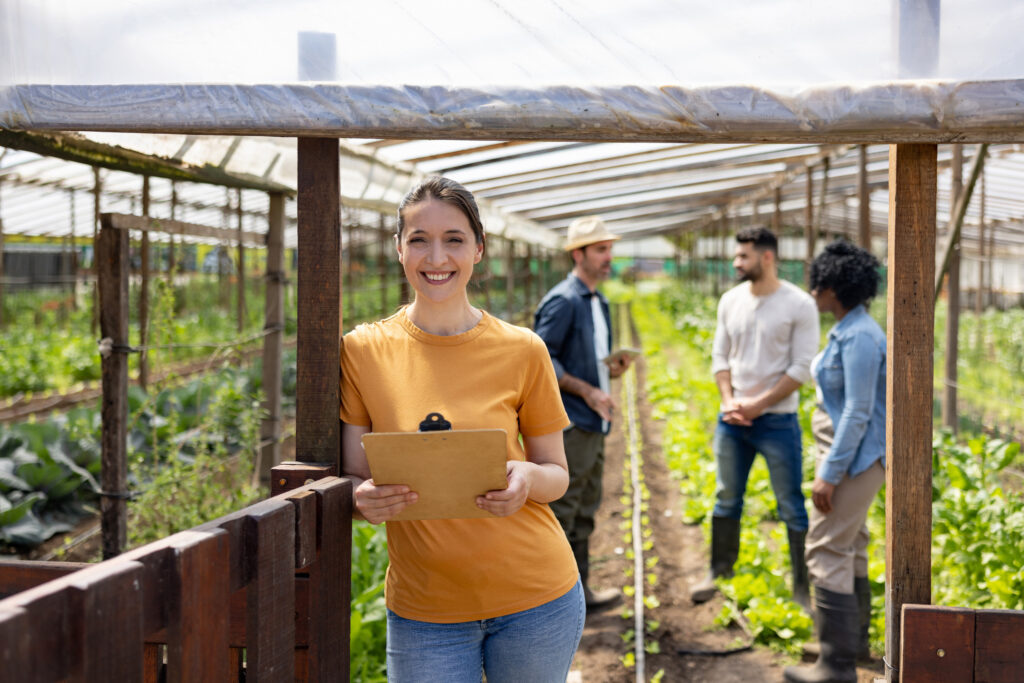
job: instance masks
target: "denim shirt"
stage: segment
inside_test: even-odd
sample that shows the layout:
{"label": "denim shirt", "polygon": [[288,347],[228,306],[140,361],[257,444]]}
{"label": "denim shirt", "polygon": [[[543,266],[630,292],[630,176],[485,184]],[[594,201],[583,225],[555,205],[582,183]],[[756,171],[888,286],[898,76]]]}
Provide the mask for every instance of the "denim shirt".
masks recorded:
{"label": "denim shirt", "polygon": [[821,391],[825,409],[834,425],[834,439],[831,449],[819,466],[818,477],[832,484],[838,484],[844,475],[857,476],[880,459],[885,467],[886,377],[886,335],[862,305],[852,310],[829,332],[828,341],[816,371],[815,379]]}
{"label": "denim shirt", "polygon": [[[571,272],[564,280],[551,289],[539,304],[534,317],[534,330],[544,341],[547,346],[558,380],[566,373],[599,387],[598,367],[594,343],[594,330],[591,297],[598,296],[609,330],[608,348],[612,348],[609,304],[600,292],[593,292]],[[581,396],[561,391],[563,404],[573,425],[583,430],[602,434],[602,418],[592,410]]]}

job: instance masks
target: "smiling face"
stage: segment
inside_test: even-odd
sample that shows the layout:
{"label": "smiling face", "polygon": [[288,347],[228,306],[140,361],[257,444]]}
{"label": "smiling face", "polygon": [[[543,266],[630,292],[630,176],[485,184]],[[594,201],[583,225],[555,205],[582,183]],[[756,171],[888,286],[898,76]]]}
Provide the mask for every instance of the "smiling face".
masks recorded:
{"label": "smiling face", "polygon": [[425,200],[408,206],[403,211],[404,227],[400,236],[396,236],[396,246],[406,277],[416,292],[418,300],[421,296],[426,302],[439,303],[450,301],[465,301],[467,285],[473,273],[473,266],[482,259],[483,244],[477,241],[466,215],[452,204],[430,197]]}

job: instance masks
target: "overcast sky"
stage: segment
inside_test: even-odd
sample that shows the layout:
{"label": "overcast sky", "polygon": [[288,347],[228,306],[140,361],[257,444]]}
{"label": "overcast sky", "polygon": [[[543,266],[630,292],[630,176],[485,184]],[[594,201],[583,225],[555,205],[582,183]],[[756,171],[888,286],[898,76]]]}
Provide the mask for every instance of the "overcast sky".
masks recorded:
{"label": "overcast sky", "polygon": [[[438,85],[659,84],[800,84],[886,80],[896,76],[892,31],[893,0],[864,0],[844,3],[822,0],[439,0],[294,0],[0,0],[0,83],[279,83],[297,81],[297,33],[304,30],[336,34],[337,62],[335,80],[348,83]],[[1024,3],[1014,0],[949,0],[942,2],[939,77],[959,79],[1024,78]]]}

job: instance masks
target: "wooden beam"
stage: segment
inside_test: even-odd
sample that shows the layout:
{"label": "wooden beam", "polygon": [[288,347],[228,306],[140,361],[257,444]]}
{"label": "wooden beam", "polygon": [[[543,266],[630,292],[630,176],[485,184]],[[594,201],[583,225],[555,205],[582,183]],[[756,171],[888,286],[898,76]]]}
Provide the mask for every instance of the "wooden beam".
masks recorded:
{"label": "wooden beam", "polygon": [[100,331],[103,338],[112,340],[113,349],[101,362],[103,396],[101,404],[101,485],[103,490],[100,500],[103,558],[108,559],[120,554],[126,543],[127,463],[127,396],[128,366],[126,349],[129,343],[128,330],[129,311],[128,286],[129,233],[104,223],[98,236],[95,263],[97,268],[100,298]]}
{"label": "wooden beam", "polygon": [[339,149],[337,138],[298,138],[298,267],[298,333],[296,417],[296,456],[299,461],[338,464],[340,460],[340,397],[339,378],[341,333],[343,329],[342,310],[342,270]]}
{"label": "wooden beam", "polygon": [[[890,149],[889,185],[887,354],[886,483],[886,659],[898,672],[901,647],[900,617],[904,603],[929,604],[931,599],[932,410],[933,380],[934,294],[932,288],[935,267],[936,145],[894,145]],[[897,680],[892,669],[887,669],[887,681]]]}
{"label": "wooden beam", "polygon": [[[202,225],[171,220],[115,213],[104,213],[100,217],[114,228],[150,232],[159,232],[171,235],[183,235],[200,238],[212,239],[220,242],[229,243],[238,239],[238,230],[219,228]],[[264,246],[266,242],[266,237],[263,233],[249,232],[242,232],[242,238],[246,244],[252,246]]]}

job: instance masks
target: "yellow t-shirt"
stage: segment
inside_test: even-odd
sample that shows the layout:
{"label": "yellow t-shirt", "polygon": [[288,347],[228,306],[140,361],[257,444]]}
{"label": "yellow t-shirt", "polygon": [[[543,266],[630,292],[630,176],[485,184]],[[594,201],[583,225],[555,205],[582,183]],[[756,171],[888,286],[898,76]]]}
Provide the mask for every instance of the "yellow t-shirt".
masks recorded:
{"label": "yellow t-shirt", "polygon": [[[341,361],[341,420],[349,424],[367,426],[378,432],[414,432],[429,412],[440,412],[457,429],[503,428],[507,433],[508,459],[526,460],[518,435],[539,436],[562,430],[568,423],[546,346],[533,331],[508,324],[485,313],[479,323],[467,332],[452,336],[435,336],[417,328],[403,310],[384,320],[359,326],[343,338]],[[494,618],[539,606],[566,593],[577,581],[577,566],[561,528],[548,505],[528,500],[519,511],[508,517],[387,522],[389,565],[385,589],[388,608],[405,618],[436,623],[452,623]]]}

